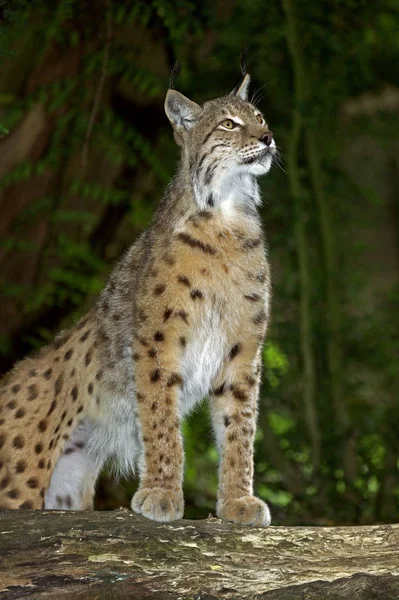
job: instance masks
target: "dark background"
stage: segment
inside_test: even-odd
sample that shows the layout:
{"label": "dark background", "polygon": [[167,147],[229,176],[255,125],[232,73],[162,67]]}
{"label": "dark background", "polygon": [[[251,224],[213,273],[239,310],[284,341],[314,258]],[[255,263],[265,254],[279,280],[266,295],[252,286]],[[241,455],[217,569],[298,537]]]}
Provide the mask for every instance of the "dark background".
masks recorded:
{"label": "dark background", "polygon": [[[199,103],[226,93],[240,80],[239,57],[243,44],[249,44],[248,68],[253,77],[253,91],[281,150],[284,163],[262,181],[264,201],[262,212],[270,248],[274,287],[273,318],[264,352],[264,373],[256,447],[256,492],[273,506],[274,523],[301,524],[374,523],[398,520],[399,500],[399,196],[399,68],[399,6],[397,0],[275,0],[224,0],[195,2],[188,0],[68,0],[50,1],[0,0],[0,373],[6,372],[18,358],[48,342],[58,330],[69,326],[92,305],[116,259],[148,223],[164,188],[176,168],[178,151],[162,107],[171,69],[176,59],[184,64],[175,87]],[[187,517],[202,517],[215,508],[217,458],[205,405],[185,425],[187,461],[185,487]],[[112,483],[105,473],[98,490],[97,508],[109,508],[128,503],[136,482]]]}

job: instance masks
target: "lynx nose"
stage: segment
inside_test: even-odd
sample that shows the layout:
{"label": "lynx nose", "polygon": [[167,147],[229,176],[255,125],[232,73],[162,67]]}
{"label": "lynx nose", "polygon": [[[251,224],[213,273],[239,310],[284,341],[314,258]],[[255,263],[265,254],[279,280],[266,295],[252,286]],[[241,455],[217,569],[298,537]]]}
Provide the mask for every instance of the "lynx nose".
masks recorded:
{"label": "lynx nose", "polygon": [[263,142],[268,146],[270,146],[272,142],[273,138],[273,133],[270,131],[263,133],[259,138],[259,140]]}

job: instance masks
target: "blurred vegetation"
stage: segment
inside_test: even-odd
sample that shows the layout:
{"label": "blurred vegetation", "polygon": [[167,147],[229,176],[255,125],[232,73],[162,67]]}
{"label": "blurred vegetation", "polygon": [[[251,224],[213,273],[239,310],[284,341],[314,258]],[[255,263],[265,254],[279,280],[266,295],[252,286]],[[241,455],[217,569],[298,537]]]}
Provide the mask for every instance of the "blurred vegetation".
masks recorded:
{"label": "blurred vegetation", "polygon": [[[399,103],[399,1],[368,2],[364,0],[279,0],[272,3],[225,0],[194,2],[190,0],[33,0],[0,0],[0,285],[1,299],[0,342],[1,372],[83,314],[93,302],[116,259],[148,223],[165,186],[174,172],[178,152],[162,108],[172,64],[178,59],[184,65],[176,87],[199,102],[227,93],[237,82],[240,47],[250,44],[249,65],[258,106],[263,110],[285,158],[284,167],[273,170],[262,183],[265,201],[262,211],[270,247],[274,281],[273,320],[264,352],[264,373],[256,447],[256,492],[272,504],[275,523],[369,523],[397,521],[399,502],[399,196],[398,121]],[[205,404],[184,424],[187,459],[185,487],[188,517],[205,516],[214,509],[217,459]],[[105,475],[99,487],[98,508],[108,508],[127,503],[136,483],[113,484]]]}

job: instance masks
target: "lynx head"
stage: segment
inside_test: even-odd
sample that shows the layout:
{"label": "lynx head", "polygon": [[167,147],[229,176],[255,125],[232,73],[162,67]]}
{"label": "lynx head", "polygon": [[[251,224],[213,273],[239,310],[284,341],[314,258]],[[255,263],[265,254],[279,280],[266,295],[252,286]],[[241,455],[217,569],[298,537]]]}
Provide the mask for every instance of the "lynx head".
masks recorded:
{"label": "lynx head", "polygon": [[245,73],[242,82],[228,95],[206,102],[201,106],[192,101],[174,89],[168,91],[165,102],[165,112],[173,127],[175,140],[182,148],[183,164],[188,168],[195,198],[201,207],[216,205],[228,199],[235,204],[253,202],[258,205],[260,199],[255,177],[268,173],[277,149],[273,137],[261,112],[248,101],[249,74]]}

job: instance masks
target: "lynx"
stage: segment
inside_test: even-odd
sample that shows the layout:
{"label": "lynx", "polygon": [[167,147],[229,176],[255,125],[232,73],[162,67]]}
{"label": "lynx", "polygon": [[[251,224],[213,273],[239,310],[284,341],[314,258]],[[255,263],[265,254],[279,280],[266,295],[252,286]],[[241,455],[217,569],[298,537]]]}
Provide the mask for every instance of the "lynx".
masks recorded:
{"label": "lynx", "polygon": [[269,314],[270,278],[258,208],[261,201],[256,177],[268,173],[276,151],[275,141],[260,111],[248,101],[249,75],[244,71],[242,82],[229,95],[198,105],[172,88],[167,93],[164,108],[182,152],[178,172],[168,187],[148,229],[135,242],[114,269],[96,305],[77,324],[36,355],[17,364],[1,383],[0,402],[0,506],[4,509],[66,509],[83,510],[92,509],[96,479],[105,462],[113,459],[120,474],[140,473],[140,485],[132,500],[132,509],[150,519],[167,522],[183,517],[184,503],[182,488],[184,461],[181,421],[203,397],[208,397],[220,460],[217,514],[220,518],[246,525],[269,526],[271,513],[265,503],[253,495],[253,450],[261,369],[261,353]]}

